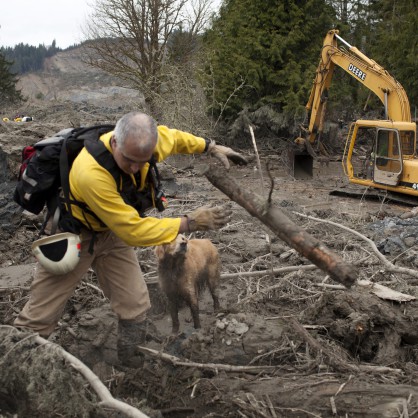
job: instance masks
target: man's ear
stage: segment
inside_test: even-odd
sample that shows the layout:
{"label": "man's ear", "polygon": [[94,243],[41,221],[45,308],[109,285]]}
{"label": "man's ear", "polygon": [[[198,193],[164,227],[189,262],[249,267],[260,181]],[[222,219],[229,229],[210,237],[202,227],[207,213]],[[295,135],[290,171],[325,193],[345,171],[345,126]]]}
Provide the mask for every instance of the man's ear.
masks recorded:
{"label": "man's ear", "polygon": [[110,140],[110,144],[113,151],[117,145],[116,143],[116,139],[115,138],[113,134]]}

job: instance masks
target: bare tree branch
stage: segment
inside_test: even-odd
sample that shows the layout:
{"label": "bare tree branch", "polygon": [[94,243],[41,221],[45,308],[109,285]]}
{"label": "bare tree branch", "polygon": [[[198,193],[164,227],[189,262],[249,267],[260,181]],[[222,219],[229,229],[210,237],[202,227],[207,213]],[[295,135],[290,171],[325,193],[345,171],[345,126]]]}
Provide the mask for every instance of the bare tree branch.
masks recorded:
{"label": "bare tree branch", "polygon": [[91,65],[117,77],[127,82],[143,94],[152,111],[153,99],[155,94],[159,94],[164,78],[163,68],[170,56],[170,46],[175,40],[174,35],[178,32],[185,32],[190,40],[187,45],[193,45],[195,40],[208,21],[211,11],[212,0],[97,0],[94,10],[83,30],[86,40],[84,61]]}
{"label": "bare tree branch", "polygon": [[170,363],[177,366],[190,367],[201,369],[212,370],[216,371],[221,370],[227,372],[238,372],[253,373],[257,374],[263,371],[272,370],[276,369],[278,366],[270,366],[266,365],[256,366],[239,366],[226,364],[214,363],[199,363],[187,360],[183,360],[175,356],[143,346],[136,346],[143,353]]}
{"label": "bare tree branch", "polygon": [[292,212],[300,217],[304,217],[318,222],[325,223],[332,225],[345,230],[355,235],[363,240],[369,244],[377,258],[382,262],[387,271],[394,273],[405,274],[413,277],[418,279],[418,271],[408,268],[395,265],[388,260],[378,249],[375,243],[370,239],[364,235],[350,228],[335,222],[329,220],[321,219],[311,216],[296,212]]}

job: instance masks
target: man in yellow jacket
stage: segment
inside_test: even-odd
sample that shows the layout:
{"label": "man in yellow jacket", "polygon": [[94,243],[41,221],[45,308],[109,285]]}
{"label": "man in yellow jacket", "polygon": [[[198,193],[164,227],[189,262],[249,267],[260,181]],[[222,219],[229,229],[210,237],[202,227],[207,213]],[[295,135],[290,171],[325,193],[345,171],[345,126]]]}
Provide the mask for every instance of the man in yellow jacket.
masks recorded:
{"label": "man in yellow jacket", "polygon": [[[109,298],[111,307],[118,317],[118,357],[123,364],[135,367],[141,365],[141,358],[135,351],[136,346],[145,342],[147,330],[146,314],[150,307],[149,295],[133,246],[155,246],[173,241],[179,233],[217,229],[228,223],[231,212],[223,207],[203,207],[179,218],[162,218],[146,217],[123,198],[123,184],[117,184],[111,173],[96,161],[96,158],[84,147],[73,163],[69,177],[71,196],[79,204],[71,206],[73,215],[81,224],[81,248],[79,261],[73,270],[58,276],[39,265],[31,287],[30,298],[15,321],[15,326],[33,330],[45,338],[49,336],[56,326],[73,291],[90,267],[94,269],[105,295]],[[113,131],[99,137],[121,173],[131,178],[136,189],[142,191],[151,186],[147,182],[151,156],[160,162],[172,154],[187,154],[208,152],[219,159],[228,167],[228,159],[239,164],[246,164],[245,158],[232,150],[188,133],[160,126],[148,115],[138,112],[132,112],[119,119]]]}

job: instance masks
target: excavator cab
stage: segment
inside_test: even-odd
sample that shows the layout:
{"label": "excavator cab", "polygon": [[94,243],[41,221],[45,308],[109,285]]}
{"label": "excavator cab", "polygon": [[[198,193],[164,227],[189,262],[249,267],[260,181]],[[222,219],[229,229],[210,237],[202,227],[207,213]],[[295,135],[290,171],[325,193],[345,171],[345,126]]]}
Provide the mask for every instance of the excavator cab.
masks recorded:
{"label": "excavator cab", "polygon": [[384,184],[392,186],[396,186],[399,182],[403,167],[402,160],[402,155],[399,135],[398,131],[394,130],[378,129],[376,142],[374,164],[374,169],[373,180],[377,183]]}
{"label": "excavator cab", "polygon": [[[299,151],[294,153],[294,162],[292,166],[295,178],[300,171],[300,165],[310,168],[305,173],[312,171],[311,159],[317,158],[316,155],[326,155],[321,148],[325,114],[328,100],[328,90],[330,89],[335,67],[339,67],[377,96],[383,105],[384,115],[380,120],[358,120],[350,125],[343,157],[343,168],[349,182],[364,186],[418,197],[418,159],[416,153],[416,124],[412,121],[408,97],[401,84],[382,67],[339,36],[339,30],[333,29],[326,34],[321,51],[319,64],[316,71],[309,99],[306,105],[309,124],[303,127],[304,138],[298,137],[294,145]],[[304,151],[305,157],[301,156]]]}
{"label": "excavator cab", "polygon": [[[416,181],[418,176],[418,163],[415,157],[416,145],[414,123],[389,121],[357,120],[350,128],[343,158],[343,168],[350,182],[377,188],[398,190],[408,184]],[[400,191],[412,195],[407,191]],[[412,187],[408,187],[412,193]]]}

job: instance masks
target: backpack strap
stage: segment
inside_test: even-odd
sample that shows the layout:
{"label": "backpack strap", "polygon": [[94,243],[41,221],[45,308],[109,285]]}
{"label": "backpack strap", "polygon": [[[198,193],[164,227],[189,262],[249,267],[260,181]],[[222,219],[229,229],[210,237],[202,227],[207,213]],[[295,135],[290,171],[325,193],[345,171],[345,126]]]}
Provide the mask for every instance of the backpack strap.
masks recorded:
{"label": "backpack strap", "polygon": [[143,217],[146,209],[150,207],[155,206],[160,212],[165,210],[166,204],[165,196],[161,188],[161,180],[159,172],[157,168],[155,156],[153,154],[149,162],[149,169],[145,180],[149,188],[149,192],[139,192],[137,188],[141,182],[140,173],[134,175],[137,186],[136,188],[131,176],[122,171],[117,165],[111,152],[106,147],[102,141],[89,139],[85,141],[85,146],[87,150],[101,166],[105,168],[112,176],[116,183],[117,189],[126,203],[132,206],[137,210],[141,217]]}
{"label": "backpack strap", "polygon": [[150,161],[149,159],[149,164],[150,166],[148,174],[152,183],[152,184],[157,191],[161,190],[162,186],[161,182],[161,178],[157,167],[156,160],[154,155],[152,155]]}
{"label": "backpack strap", "polygon": [[68,138],[64,138],[61,149],[60,156],[60,173],[62,192],[63,190],[64,201],[66,205],[68,213],[72,216],[72,211],[70,201],[70,196],[69,173],[70,169],[69,165],[67,151],[67,146]]}
{"label": "backpack strap", "polygon": [[[84,136],[84,146],[97,162],[101,166],[111,174],[115,181],[118,191],[126,203],[134,207],[142,215],[139,208],[143,208],[142,204],[137,205],[144,197],[141,193],[137,191],[131,176],[120,170],[116,163],[112,154],[106,147],[104,143],[99,139],[102,134],[108,132],[114,127],[105,125],[104,129],[96,130],[95,135],[92,135],[91,128],[86,128],[86,134],[82,131],[78,131],[74,136],[79,137]],[[68,138],[64,138],[61,150],[60,159],[60,166],[61,184],[63,195],[62,203],[66,205],[69,220],[74,220],[74,222],[78,222],[72,215],[71,205],[74,204],[78,206],[82,209],[84,216],[84,220],[93,234],[89,249],[92,254],[95,238],[95,231],[90,226],[86,216],[86,213],[94,217],[101,225],[105,225],[98,216],[84,203],[80,202],[73,198],[70,190],[69,177],[70,163],[69,165],[67,146]],[[148,173],[147,179],[152,189],[153,196],[149,204],[155,203],[155,197],[161,195],[161,181],[154,156],[152,156],[149,162],[150,166]],[[140,180],[139,176],[135,176],[138,185]],[[157,206],[158,210],[163,210],[165,209]]]}
{"label": "backpack strap", "polygon": [[[60,211],[60,206],[64,203],[67,211],[65,219],[71,229],[80,229],[81,223],[72,214],[71,204],[77,204],[83,210],[83,214],[88,213],[96,218],[100,224],[105,225],[95,213],[89,209],[87,205],[72,198],[69,181],[70,164],[69,159],[69,150],[67,145],[71,136],[73,136],[83,142],[83,145],[88,142],[102,142],[97,140],[101,135],[113,129],[115,125],[104,125],[100,126],[97,126],[72,130],[64,137],[60,154],[60,170],[61,186],[63,198],[58,200],[60,202],[57,206],[56,211]],[[89,230],[92,232],[92,239],[91,239],[88,251],[91,255],[93,252],[94,244],[97,238],[96,233],[89,223],[85,215],[84,218]],[[71,164],[71,166],[75,157],[74,155]]]}
{"label": "backpack strap", "polygon": [[[121,177],[126,173],[122,173],[118,167],[112,155],[108,150],[102,141],[98,140],[90,139],[86,140],[84,145],[87,150],[101,166],[107,170],[111,174],[115,181],[117,186],[118,192],[122,191],[121,190]],[[128,175],[125,176],[129,177]]]}
{"label": "backpack strap", "polygon": [[[110,172],[116,183],[118,191],[121,192],[121,184],[128,184],[132,183],[131,177],[127,174],[121,171],[117,165],[112,154],[108,150],[102,141],[86,140],[85,142],[85,146],[88,151],[100,165]],[[152,186],[158,191],[161,189],[161,178],[156,164],[156,160],[153,154],[148,162],[149,164],[148,178]],[[139,177],[135,176],[138,181],[139,181]]]}

